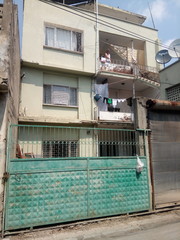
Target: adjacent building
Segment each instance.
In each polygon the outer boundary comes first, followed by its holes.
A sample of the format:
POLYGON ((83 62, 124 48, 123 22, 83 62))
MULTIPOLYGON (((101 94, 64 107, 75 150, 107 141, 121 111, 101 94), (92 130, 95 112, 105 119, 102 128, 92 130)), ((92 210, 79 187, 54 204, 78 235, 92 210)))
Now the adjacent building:
POLYGON ((160 71, 160 83, 161 81, 160 90, 161 94, 160 95, 160 99, 172 101, 180 101, 180 81, 179 74, 180 60, 177 60, 177 61, 170 65, 160 71))
POLYGON ((19 40, 18 23, 17 10, 17 6, 13 5, 12 0, 4 0, 4 4, 0 4, 0 229, 1 231, 2 216, 4 200, 4 184, 7 179, 8 175, 6 174, 7 144, 7 140, 8 124, 18 124, 19 109, 20 75, 20 57, 19 40))

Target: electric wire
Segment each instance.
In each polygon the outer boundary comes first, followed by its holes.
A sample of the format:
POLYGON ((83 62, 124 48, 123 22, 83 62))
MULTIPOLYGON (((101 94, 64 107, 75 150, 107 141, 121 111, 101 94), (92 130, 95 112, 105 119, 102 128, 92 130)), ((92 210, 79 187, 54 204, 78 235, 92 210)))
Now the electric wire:
MULTIPOLYGON (((96 22, 96 18, 93 16, 86 13, 86 14, 84 12, 84 10, 76 7, 73 8, 71 5, 71 7, 66 5, 64 5, 60 3, 54 3, 50 0, 51 1, 45 0, 38 0, 40 1, 62 10, 73 14, 84 18, 91 21, 96 22), (63 8, 61 6, 74 10, 77 12, 78 12, 84 15, 82 15, 79 15, 79 14, 63 8)), ((127 31, 127 30, 115 25, 103 20, 98 20, 98 23, 102 25, 106 26, 115 30, 117 30, 125 33, 129 35, 131 35, 140 39, 144 41, 146 41, 145 40, 157 45, 157 44, 159 44, 152 40, 142 36, 130 31, 127 31)))
MULTIPOLYGON (((69 6, 59 3, 54 3, 50 0, 38 0, 44 3, 60 9, 64 11, 68 12, 74 15, 76 15, 80 17, 82 17, 88 20, 95 22, 97 21, 95 17, 91 14, 90 16, 87 12, 85 13, 84 14, 84 9, 82 9, 75 7, 69 6), (72 10, 73 10, 73 12, 67 9, 68 8, 72 10), (61 7, 66 7, 66 9, 61 7), (74 10, 77 12, 77 13, 74 12, 74 10)), ((114 24, 110 24, 110 23, 106 21, 101 19, 101 21, 99 18, 98 23, 100 24, 118 31, 125 33, 125 34, 130 35, 137 38, 138 39, 145 41, 146 41, 155 45, 166 48, 167 49, 174 50, 168 46, 165 45, 140 35, 133 32, 129 31, 114 24)))

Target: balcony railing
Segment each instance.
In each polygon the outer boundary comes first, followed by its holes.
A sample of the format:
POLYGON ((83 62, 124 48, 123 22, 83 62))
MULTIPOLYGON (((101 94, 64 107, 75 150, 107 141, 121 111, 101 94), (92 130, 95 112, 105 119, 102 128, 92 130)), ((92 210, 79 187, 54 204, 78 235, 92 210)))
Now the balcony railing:
POLYGON ((129 107, 128 102, 126 99, 122 99, 106 98, 106 101, 103 100, 103 102, 99 107, 100 108, 95 108, 95 120, 100 119, 98 120, 107 121, 115 121, 128 122, 132 122, 134 117, 133 116, 132 110, 130 106, 129 107), (106 102, 109 100, 113 101, 110 103, 106 102), (102 104, 104 104, 107 107, 102 106, 102 104), (105 109, 106 108, 106 111, 105 109))
POLYGON ((140 65, 132 63, 128 63, 127 61, 115 60, 114 59, 110 61, 112 62, 108 62, 100 60, 99 63, 99 71, 116 72, 114 73, 124 74, 128 74, 133 75, 138 77, 148 79, 157 82, 159 82, 159 74, 157 68, 148 66, 140 65))

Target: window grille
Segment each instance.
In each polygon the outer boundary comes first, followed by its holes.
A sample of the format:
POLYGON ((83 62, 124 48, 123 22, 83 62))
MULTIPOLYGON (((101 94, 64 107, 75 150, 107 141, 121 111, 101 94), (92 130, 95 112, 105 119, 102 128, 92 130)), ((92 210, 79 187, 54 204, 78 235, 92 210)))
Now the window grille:
POLYGON ((178 84, 176 85, 166 89, 167 99, 170 101, 180 101, 180 84, 178 84))
POLYGON ((17 125, 13 125, 11 129, 11 134, 15 135, 18 127, 18 137, 12 137, 9 151, 9 153, 13 159, 15 153, 17 158, 52 158, 91 157, 108 157, 131 156, 145 156, 145 143, 144 141, 145 133, 140 131, 123 129, 90 128, 78 127, 55 126, 17 125), (17 147, 19 147, 17 152, 16 153, 17 147))
POLYGON ((78 155, 78 146, 77 141, 43 141, 43 158, 47 158, 54 157, 54 158, 61 157, 77 157, 78 155))

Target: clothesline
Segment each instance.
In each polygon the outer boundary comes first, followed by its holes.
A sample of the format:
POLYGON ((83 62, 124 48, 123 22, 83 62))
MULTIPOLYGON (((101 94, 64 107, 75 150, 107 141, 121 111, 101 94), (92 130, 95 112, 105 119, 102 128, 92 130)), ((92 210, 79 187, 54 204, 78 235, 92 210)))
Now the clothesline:
POLYGON ((112 104, 113 106, 117 106, 117 105, 126 101, 126 99, 118 99, 108 98, 104 97, 103 102, 107 104, 112 104))

